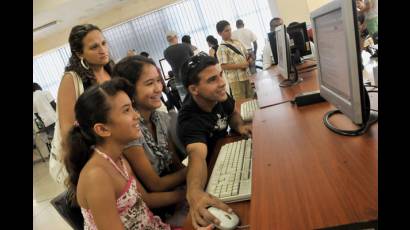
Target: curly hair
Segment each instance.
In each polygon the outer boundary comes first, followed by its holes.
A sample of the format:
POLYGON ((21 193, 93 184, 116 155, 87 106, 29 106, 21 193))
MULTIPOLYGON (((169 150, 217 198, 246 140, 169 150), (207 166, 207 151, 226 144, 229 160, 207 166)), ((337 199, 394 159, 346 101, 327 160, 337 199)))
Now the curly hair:
MULTIPOLYGON (((84 24, 82 25, 78 25, 73 27, 70 33, 69 38, 69 43, 71 52, 71 56, 67 65, 65 68, 65 72, 72 71, 77 73, 81 79, 83 83, 84 89, 86 89, 92 85, 96 82, 94 73, 91 69, 87 69, 83 68, 80 62, 81 61, 77 54, 79 53, 83 53, 83 47, 84 49, 83 41, 84 37, 90 32, 96 30, 101 31, 97 26, 90 24, 84 24)), ((103 68, 111 75, 112 71, 112 62, 108 62, 103 68)))

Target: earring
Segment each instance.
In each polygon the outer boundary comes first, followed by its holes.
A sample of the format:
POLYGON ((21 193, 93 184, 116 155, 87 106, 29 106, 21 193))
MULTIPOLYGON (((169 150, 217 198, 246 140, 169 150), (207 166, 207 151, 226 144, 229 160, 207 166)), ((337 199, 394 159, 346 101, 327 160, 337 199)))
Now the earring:
POLYGON ((89 66, 86 66, 84 62, 84 58, 81 58, 80 61, 81 64, 84 69, 88 70, 89 68, 89 66))

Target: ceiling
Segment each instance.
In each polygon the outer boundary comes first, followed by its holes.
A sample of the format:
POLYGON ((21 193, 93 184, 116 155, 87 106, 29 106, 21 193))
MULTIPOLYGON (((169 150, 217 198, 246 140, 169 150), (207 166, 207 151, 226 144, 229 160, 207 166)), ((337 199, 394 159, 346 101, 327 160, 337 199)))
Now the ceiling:
POLYGON ((138 1, 136 0, 33 0, 33 42, 34 42, 43 38, 59 32, 78 24, 87 22, 87 19, 94 17, 121 5, 131 1, 138 1), (57 20, 58 23, 34 32, 34 29, 48 23, 52 22, 57 20))

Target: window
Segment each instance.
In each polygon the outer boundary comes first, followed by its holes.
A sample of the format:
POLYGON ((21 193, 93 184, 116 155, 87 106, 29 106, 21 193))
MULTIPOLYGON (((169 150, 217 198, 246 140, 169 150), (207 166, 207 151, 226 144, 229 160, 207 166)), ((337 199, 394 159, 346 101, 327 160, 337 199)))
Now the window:
MULTIPOLYGON (((103 30, 104 35, 110 48, 110 54, 113 60, 117 62, 124 57, 129 49, 134 49, 139 53, 144 50, 149 53, 151 58, 159 65, 159 60, 163 58, 163 52, 168 45, 164 34, 169 30, 175 31, 179 36, 179 42, 183 35, 190 35, 192 44, 198 47, 199 50, 208 52, 209 48, 206 41, 207 35, 213 35, 220 43, 221 39, 216 30, 216 23, 221 20, 227 20, 231 25, 232 30, 236 30, 235 21, 240 18, 245 22, 245 27, 253 31, 258 36, 258 57, 260 57, 265 41, 266 34, 269 32, 269 21, 273 18, 268 4, 267 0, 209 0, 205 1, 197 0, 183 0, 160 9, 138 17, 128 21, 103 30)), ((66 65, 71 54, 68 44, 62 47, 33 58, 33 80, 41 85, 43 89, 51 92, 53 96, 57 95, 58 87, 66 65)))

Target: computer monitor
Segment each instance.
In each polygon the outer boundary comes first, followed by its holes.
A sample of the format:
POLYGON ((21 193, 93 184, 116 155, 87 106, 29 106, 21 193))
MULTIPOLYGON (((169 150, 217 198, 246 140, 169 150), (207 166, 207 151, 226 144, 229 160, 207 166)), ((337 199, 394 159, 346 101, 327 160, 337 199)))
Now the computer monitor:
POLYGON ((313 28, 314 39, 316 43, 317 50, 316 54, 318 62, 318 76, 320 87, 320 95, 336 107, 337 109, 327 113, 324 118, 324 122, 327 127, 338 134, 353 136, 363 134, 371 124, 377 121, 377 114, 370 111, 370 104, 368 95, 363 83, 362 74, 358 27, 356 13, 356 5, 355 0, 334 0, 316 10, 311 13, 311 20, 313 28), (360 126, 358 130, 341 130, 334 127, 329 121, 329 117, 336 113, 343 113, 354 123, 360 126))
POLYGON ((169 71, 172 71, 172 69, 170 65, 166 60, 167 59, 163 58, 159 60, 159 62, 162 73, 163 76, 165 81, 169 80, 170 78, 170 76, 168 74, 169 71))
POLYGON ((293 85, 299 83, 301 79, 298 78, 297 70, 292 62, 290 50, 289 42, 286 31, 286 25, 280 25, 275 28, 276 39, 276 43, 278 60, 278 65, 277 65, 279 72, 285 80, 280 83, 280 87, 285 87, 293 85), (292 75, 291 68, 295 67, 292 75))
POLYGON ((301 60, 300 58, 304 56, 310 55, 313 53, 312 52, 307 31, 306 23, 304 21, 303 23, 299 23, 295 25, 289 26, 287 27, 287 31, 291 40, 293 41, 293 47, 291 47, 291 51, 295 52, 297 51, 298 52, 299 60, 301 60))
POLYGON ((268 33, 268 37, 272 53, 273 58, 274 60, 273 59, 273 64, 278 64, 277 46, 276 43, 276 36, 275 31, 268 33))

